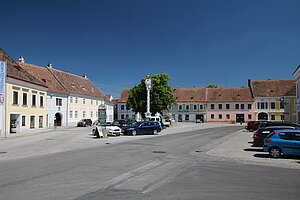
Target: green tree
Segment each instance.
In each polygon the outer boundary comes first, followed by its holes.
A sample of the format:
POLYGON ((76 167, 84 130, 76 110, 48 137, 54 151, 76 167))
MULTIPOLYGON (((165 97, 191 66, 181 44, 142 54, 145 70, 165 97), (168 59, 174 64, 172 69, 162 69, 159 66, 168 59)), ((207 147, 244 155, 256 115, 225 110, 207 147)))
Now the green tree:
MULTIPOLYGON (((172 105, 172 104, 176 103, 175 98, 172 92, 171 88, 168 83, 170 79, 169 75, 165 73, 162 73, 158 74, 150 75, 150 76, 152 83, 152 87, 150 91, 150 111, 153 115, 154 114, 158 112, 161 113, 162 111, 167 109, 168 105, 172 105)), ((128 109, 132 109, 135 113, 139 112, 143 115, 146 113, 147 109, 147 93, 145 81, 144 77, 139 84, 135 86, 130 90, 129 91, 129 96, 127 101, 126 106, 128 109)))

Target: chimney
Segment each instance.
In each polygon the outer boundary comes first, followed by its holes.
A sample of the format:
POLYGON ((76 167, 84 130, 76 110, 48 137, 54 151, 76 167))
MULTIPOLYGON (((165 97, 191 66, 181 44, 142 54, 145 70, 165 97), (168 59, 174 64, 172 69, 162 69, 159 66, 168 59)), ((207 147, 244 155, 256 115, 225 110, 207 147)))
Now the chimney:
POLYGON ((47 66, 47 67, 52 68, 52 63, 50 61, 47 66))
POLYGON ((21 55, 18 60, 20 62, 25 63, 25 61, 23 57, 21 55))
POLYGON ((84 73, 82 76, 82 77, 87 79, 87 75, 84 73))

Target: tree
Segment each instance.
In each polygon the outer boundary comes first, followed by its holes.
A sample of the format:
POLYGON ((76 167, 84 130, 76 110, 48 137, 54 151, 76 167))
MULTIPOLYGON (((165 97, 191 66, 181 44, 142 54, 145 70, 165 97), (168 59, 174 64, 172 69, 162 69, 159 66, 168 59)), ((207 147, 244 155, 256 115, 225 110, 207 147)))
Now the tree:
MULTIPOLYGON (((159 74, 150 75, 150 76, 152 83, 152 87, 150 91, 150 112, 154 114, 158 112, 159 113, 163 112, 162 111, 167 109, 168 105, 170 105, 176 103, 175 98, 172 92, 171 87, 167 84, 170 79, 169 75, 165 73, 161 73, 159 74)), ((139 112, 143 115, 146 113, 147 109, 147 93, 145 81, 145 78, 143 78, 140 83, 132 88, 129 92, 128 100, 127 101, 126 106, 128 109, 132 109, 135 113, 139 112)))

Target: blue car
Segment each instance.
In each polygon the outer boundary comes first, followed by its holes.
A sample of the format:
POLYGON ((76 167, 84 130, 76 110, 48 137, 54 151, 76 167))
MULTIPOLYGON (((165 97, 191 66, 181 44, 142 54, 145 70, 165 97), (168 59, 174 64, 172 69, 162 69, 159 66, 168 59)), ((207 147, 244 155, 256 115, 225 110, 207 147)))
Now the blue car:
POLYGON ((273 133, 267 136, 264 142, 263 150, 266 152, 269 152, 269 155, 274 158, 278 158, 279 157, 283 154, 284 155, 300 155, 300 130, 278 130, 273 133))
POLYGON ((140 134, 154 134, 154 135, 158 134, 161 130, 161 128, 158 122, 137 122, 133 124, 131 125, 133 126, 127 127, 122 128, 122 133, 125 135, 135 135, 133 136, 140 134))

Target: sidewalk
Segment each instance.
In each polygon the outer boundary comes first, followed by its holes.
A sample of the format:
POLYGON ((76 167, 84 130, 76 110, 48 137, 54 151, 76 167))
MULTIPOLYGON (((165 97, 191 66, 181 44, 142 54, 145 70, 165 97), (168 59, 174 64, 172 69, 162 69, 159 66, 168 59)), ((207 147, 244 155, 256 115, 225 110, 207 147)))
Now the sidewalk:
POLYGON ((246 130, 241 130, 230 135, 230 137, 222 143, 218 145, 214 148, 205 153, 210 156, 220 157, 226 160, 230 160, 240 162, 247 164, 255 164, 269 166, 300 169, 300 157, 294 157, 290 156, 284 157, 278 159, 274 159, 269 157, 268 152, 263 152, 262 147, 252 147, 251 141, 253 141, 252 137, 254 132, 249 132, 246 130))

